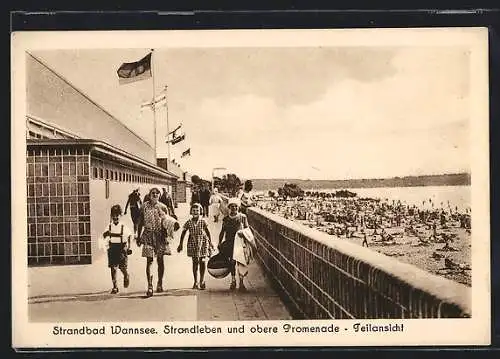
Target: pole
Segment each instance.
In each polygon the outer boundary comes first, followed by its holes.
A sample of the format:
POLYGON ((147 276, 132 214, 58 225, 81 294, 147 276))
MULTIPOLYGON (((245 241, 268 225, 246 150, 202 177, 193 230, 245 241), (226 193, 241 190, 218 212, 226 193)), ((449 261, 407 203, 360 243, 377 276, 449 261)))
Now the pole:
MULTIPOLYGON (((166 118, 167 136, 167 140, 168 140, 168 136, 170 132, 169 127, 168 108, 168 85, 165 85, 165 98, 166 118)), ((170 147, 170 142, 171 141, 167 141, 167 171, 168 169, 168 164, 171 160, 170 147)))
POLYGON ((154 49, 151 49, 152 56, 151 57, 151 66, 152 76, 153 82, 152 80, 153 86, 153 95, 152 106, 154 121, 154 143, 155 159, 155 163, 157 160, 157 144, 156 125, 157 127, 156 120, 156 89, 155 76, 154 61, 154 57, 153 52, 154 54, 154 49))

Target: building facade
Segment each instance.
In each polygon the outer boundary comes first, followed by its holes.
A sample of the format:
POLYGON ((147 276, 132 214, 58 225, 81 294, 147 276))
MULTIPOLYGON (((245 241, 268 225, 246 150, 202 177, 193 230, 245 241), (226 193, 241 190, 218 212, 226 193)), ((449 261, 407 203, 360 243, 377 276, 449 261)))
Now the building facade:
POLYGON ((109 223, 109 211, 112 205, 120 204, 124 210, 128 196, 133 189, 139 189, 143 197, 153 186, 169 188, 180 199, 177 182, 183 177, 157 165, 153 148, 88 97, 33 56, 27 54, 26 174, 27 184, 27 253, 29 266, 53 265, 88 264, 105 253, 98 250, 98 241, 101 237, 103 228, 109 223))

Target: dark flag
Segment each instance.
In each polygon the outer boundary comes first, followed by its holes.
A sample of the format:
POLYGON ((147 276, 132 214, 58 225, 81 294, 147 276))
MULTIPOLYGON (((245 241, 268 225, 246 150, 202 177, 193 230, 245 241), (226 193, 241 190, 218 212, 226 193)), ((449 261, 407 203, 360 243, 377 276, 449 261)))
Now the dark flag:
POLYGON ((142 59, 136 62, 128 63, 124 63, 118 68, 117 72, 119 79, 119 84, 125 84, 142 80, 152 77, 151 66, 151 58, 152 54, 150 53, 142 59))
POLYGON ((183 152, 182 153, 181 157, 184 157, 190 155, 190 148, 185 151, 183 152))
POLYGON ((180 142, 185 139, 185 135, 181 135, 183 136, 178 136, 173 138, 171 141, 172 144, 176 144, 180 142))

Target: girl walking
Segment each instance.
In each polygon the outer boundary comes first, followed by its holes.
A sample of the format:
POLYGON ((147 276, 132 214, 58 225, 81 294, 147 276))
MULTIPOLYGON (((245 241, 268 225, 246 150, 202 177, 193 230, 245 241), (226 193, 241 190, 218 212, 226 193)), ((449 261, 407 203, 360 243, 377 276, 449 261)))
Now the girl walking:
MULTIPOLYGON (((231 263, 231 280, 230 289, 232 290, 236 289, 236 262, 233 257, 235 237, 236 233, 240 230, 248 227, 248 223, 246 215, 238 211, 239 201, 237 198, 230 198, 228 201, 228 207, 229 211, 228 215, 223 218, 221 231, 219 235, 219 243, 218 248, 231 263)), ((239 273, 239 289, 242 291, 246 290, 244 283, 244 278, 247 273, 239 273)))
POLYGON ((202 207, 199 203, 195 203, 191 208, 191 218, 186 221, 181 234, 180 241, 177 251, 180 252, 183 250, 183 243, 185 235, 189 230, 189 235, 187 245, 187 254, 192 260, 192 269, 194 282, 192 288, 205 290, 206 286, 204 279, 206 267, 205 258, 210 257, 210 253, 213 249, 211 237, 206 221, 201 215, 202 211, 202 207), (198 283, 198 270, 199 272, 199 286, 198 283))
POLYGON ((160 293, 163 292, 164 263, 164 256, 168 254, 168 244, 163 225, 169 209, 163 204, 159 202, 160 192, 157 187, 153 187, 149 193, 149 200, 144 202, 140 214, 138 226, 138 233, 137 242, 138 246, 143 246, 142 251, 142 257, 146 258, 146 275, 148 284, 148 288, 146 294, 150 298, 153 294, 153 277, 151 274, 151 267, 155 256, 157 260, 158 279, 156 292, 160 293))

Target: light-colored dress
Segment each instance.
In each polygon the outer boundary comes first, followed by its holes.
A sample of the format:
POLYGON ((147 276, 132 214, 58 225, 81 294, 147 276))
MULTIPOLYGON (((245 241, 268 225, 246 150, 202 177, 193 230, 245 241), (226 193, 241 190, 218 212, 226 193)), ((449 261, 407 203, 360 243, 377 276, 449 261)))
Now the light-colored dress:
POLYGON ((213 194, 210 198, 210 213, 214 216, 219 216, 221 213, 220 207, 222 202, 223 202, 222 197, 218 194, 213 194))

